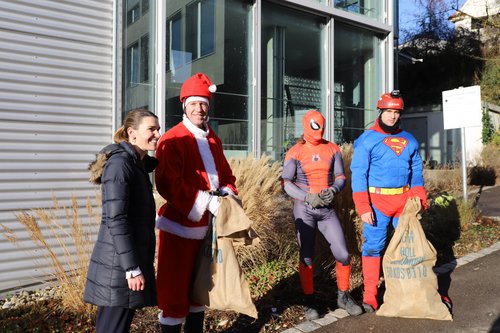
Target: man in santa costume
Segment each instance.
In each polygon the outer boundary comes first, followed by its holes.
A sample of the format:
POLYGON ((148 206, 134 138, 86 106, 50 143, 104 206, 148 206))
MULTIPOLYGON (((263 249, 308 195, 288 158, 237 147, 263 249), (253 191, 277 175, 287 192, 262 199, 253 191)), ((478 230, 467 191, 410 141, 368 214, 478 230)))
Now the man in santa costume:
POLYGON ((157 223, 159 234, 157 277, 158 306, 161 311, 159 318, 163 332, 181 332, 181 327, 184 322, 184 332, 188 333, 203 332, 204 307, 190 301, 189 297, 195 262, 204 238, 207 233, 210 215, 216 216, 219 208, 219 196, 237 193, 234 176, 223 152, 222 143, 208 123, 208 112, 213 93, 217 88, 204 73, 197 73, 185 81, 181 88, 180 99, 184 111, 183 120, 164 134, 158 143, 156 154, 159 163, 155 173, 156 189, 167 202, 159 209, 157 223))
POLYGON ((381 254, 385 247, 387 238, 388 227, 391 222, 395 228, 408 198, 415 196, 421 198, 422 206, 426 209, 426 191, 424 186, 423 167, 417 140, 408 132, 400 129, 400 118, 405 104, 398 90, 383 94, 378 101, 377 107, 379 114, 374 126, 365 131, 354 143, 354 152, 351 163, 353 200, 357 211, 364 223, 363 230, 362 267, 364 282, 363 309, 367 312, 372 312, 378 308, 377 289, 380 276, 381 254))

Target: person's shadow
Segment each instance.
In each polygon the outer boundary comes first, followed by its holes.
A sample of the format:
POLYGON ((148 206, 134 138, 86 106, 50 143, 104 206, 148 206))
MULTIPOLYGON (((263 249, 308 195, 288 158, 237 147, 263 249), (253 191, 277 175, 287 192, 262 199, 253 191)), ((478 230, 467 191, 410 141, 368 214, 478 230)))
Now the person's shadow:
POLYGON ((448 293, 451 282, 451 274, 456 267, 456 258, 453 249, 456 241, 460 238, 461 232, 460 215, 455 198, 444 191, 432 199, 428 209, 422 213, 421 224, 427 238, 437 251, 437 259, 434 271, 436 272, 438 283, 438 293, 442 296, 445 303, 451 310, 452 305, 448 293))
POLYGON ((498 316, 492 326, 488 332, 489 333, 499 333, 500 331, 500 316, 498 316))

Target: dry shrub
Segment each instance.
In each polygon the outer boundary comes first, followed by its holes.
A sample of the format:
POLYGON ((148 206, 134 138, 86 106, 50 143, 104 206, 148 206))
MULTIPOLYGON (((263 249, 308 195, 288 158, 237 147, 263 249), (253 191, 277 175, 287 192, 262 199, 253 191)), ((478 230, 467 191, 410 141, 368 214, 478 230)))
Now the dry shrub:
POLYGON ((458 199, 460 200, 457 200, 458 207, 458 211, 460 216, 460 223, 462 230, 468 228, 475 223, 478 219, 480 214, 478 210, 474 207, 474 203, 473 200, 469 200, 466 202, 462 199, 458 199))
POLYGON ((158 211, 166 202, 166 200, 160 195, 156 189, 154 189, 153 192, 153 196, 155 201, 156 211, 158 211))
POLYGON ((444 191, 454 194, 458 194, 462 191, 463 183, 462 170, 461 166, 450 166, 446 165, 431 169, 424 168, 424 181, 428 196, 428 197, 432 198, 439 195, 444 191))
MULTIPOLYGON (((46 209, 35 209, 17 213, 16 217, 28 233, 31 240, 37 247, 34 252, 42 251, 46 264, 41 266, 47 268, 47 275, 53 277, 53 282, 58 288, 62 303, 65 308, 82 313, 91 312, 92 306, 83 302, 83 292, 85 285, 90 256, 94 245, 94 238, 97 233, 99 221, 99 214, 94 213, 91 200, 87 199, 86 207, 89 219, 86 224, 81 218, 78 211, 80 207, 77 201, 73 196, 70 207, 61 206, 55 197, 53 200, 53 207, 46 209)), ((4 234, 9 241, 19 247, 24 247, 13 231, 3 227, 4 234)))
MULTIPOLYGON (((426 189, 430 198, 433 198, 439 195, 444 191, 452 194, 456 196, 460 196, 463 188, 463 180, 461 163, 452 165, 444 165, 431 169, 424 165, 424 176, 426 189)), ((486 144, 481 151, 481 158, 474 166, 468 167, 467 174, 468 178, 467 180, 469 185, 490 186, 495 185, 500 174, 500 146, 493 144, 486 144)))
POLYGON ((344 170, 346 178, 346 184, 343 190, 339 194, 335 196, 335 209, 338 216, 342 223, 349 253, 359 255, 362 244, 362 229, 363 223, 356 213, 352 196, 351 180, 352 176, 350 168, 353 152, 353 144, 345 144, 341 146, 344 165, 344 170))
POLYGON ((290 199, 282 192, 280 180, 282 169, 280 162, 272 162, 270 157, 264 155, 259 160, 250 156, 245 159, 233 159, 229 161, 236 179, 236 185, 246 213, 253 222, 252 226, 259 236, 261 242, 254 246, 236 248, 243 269, 246 273, 257 270, 262 266, 271 261, 281 261, 288 262, 291 257, 296 258, 297 250, 293 221, 292 205, 290 199))

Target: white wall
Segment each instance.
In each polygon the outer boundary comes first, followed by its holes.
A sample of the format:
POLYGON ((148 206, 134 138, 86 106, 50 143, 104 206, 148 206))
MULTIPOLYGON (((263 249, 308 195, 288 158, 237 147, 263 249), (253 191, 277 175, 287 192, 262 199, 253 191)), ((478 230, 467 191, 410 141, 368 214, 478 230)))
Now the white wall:
MULTIPOLYGON (((101 148, 111 141, 113 112, 113 36, 114 0, 94 0, 90 1, 70 0, 26 0, 20 1, 0 0, 0 220, 0 282, 0 292, 32 282, 35 277, 45 274, 44 262, 39 260, 41 256, 14 215, 20 211, 51 207, 53 195, 63 204, 68 204, 72 196, 76 197, 80 205, 79 211, 85 216, 86 197, 95 197, 96 188, 89 184, 87 166, 101 148), (22 250, 8 242, 4 236, 5 230, 10 230, 20 237, 21 244, 32 244, 31 248, 22 250)), ((54 245, 59 254, 62 250, 54 245)))
MULTIPOLYGON (((405 110, 403 114, 403 127, 415 136, 420 143, 422 160, 435 160, 438 164, 443 164, 461 161, 461 153, 462 149, 461 142, 461 129, 444 130, 443 115, 442 111, 417 112, 413 113, 409 110, 405 110)), ((465 135, 466 147, 465 145, 467 163, 474 165, 478 161, 482 147, 482 127, 468 127, 465 131, 465 135)))

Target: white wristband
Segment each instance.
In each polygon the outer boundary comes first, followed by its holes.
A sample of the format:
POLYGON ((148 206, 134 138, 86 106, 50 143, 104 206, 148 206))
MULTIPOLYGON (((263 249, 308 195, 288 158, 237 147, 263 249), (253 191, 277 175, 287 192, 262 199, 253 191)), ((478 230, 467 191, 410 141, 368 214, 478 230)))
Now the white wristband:
POLYGON ((142 274, 142 270, 141 272, 140 267, 137 267, 137 268, 127 271, 126 272, 126 279, 127 279, 131 278, 136 277, 142 274))

